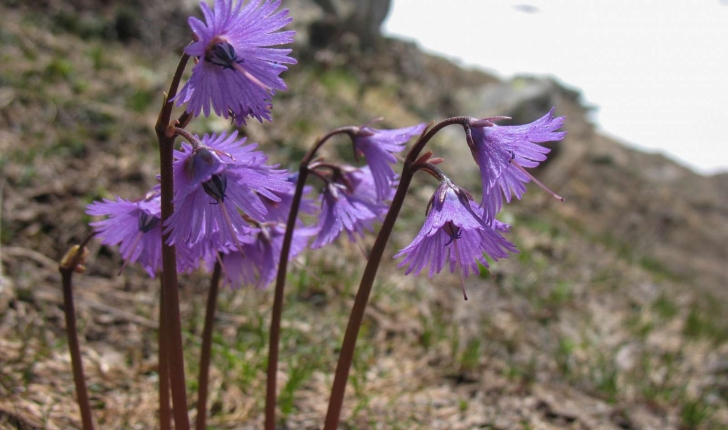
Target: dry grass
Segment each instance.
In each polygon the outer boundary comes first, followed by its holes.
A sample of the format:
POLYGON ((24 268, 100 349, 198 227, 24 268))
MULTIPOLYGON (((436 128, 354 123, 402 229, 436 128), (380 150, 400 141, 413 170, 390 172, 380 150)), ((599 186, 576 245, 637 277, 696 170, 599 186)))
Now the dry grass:
MULTIPOLYGON (((455 277, 447 273, 432 279, 404 277, 392 261, 384 264, 368 310, 347 395, 344 429, 393 429, 724 428, 728 427, 725 311, 706 286, 673 271, 658 258, 592 224, 585 212, 590 175, 602 165, 573 162, 560 189, 569 202, 559 206, 532 190, 527 201, 509 207, 505 214, 521 253, 466 282, 471 301, 462 301, 455 277)), ((80 426, 65 338, 59 277, 54 261, 87 231, 83 205, 99 197, 138 195, 153 184, 157 159, 151 127, 158 98, 175 58, 140 60, 122 46, 62 33, 53 35, 35 24, 30 14, 0 6, 4 21, 0 33, 0 158, 2 215, 0 297, 0 428, 76 428, 80 426)), ((95 244, 88 273, 75 277, 83 357, 94 411, 101 428, 154 428, 157 422, 156 325, 158 284, 134 266, 116 277, 120 261, 116 251, 95 244)), ((307 252, 291 271, 286 298, 279 391, 281 428, 318 428, 324 415, 339 345, 364 261, 359 248, 342 242, 339 247, 307 252)), ((361 95, 357 78, 344 68, 307 64, 293 70, 286 79, 292 91, 282 94, 275 108, 275 125, 251 124, 246 133, 271 151, 274 161, 289 165, 322 130, 384 115, 388 126, 402 126, 423 120, 416 102, 402 103, 387 77, 361 95)), ((224 291, 216 326, 209 423, 211 428, 261 428, 271 291, 224 291)), ((190 397, 193 401, 207 278, 198 274, 183 278, 181 288, 190 397)), ((398 223, 389 256, 411 239, 418 229, 432 184, 419 177, 403 219, 398 223)), ((449 136, 434 146, 464 186, 479 183, 469 160, 460 160, 449 136)), ((563 97, 558 108, 569 113, 574 146, 592 143, 579 106, 563 97)), ((199 130, 218 130, 228 124, 208 119, 198 123, 199 130)))

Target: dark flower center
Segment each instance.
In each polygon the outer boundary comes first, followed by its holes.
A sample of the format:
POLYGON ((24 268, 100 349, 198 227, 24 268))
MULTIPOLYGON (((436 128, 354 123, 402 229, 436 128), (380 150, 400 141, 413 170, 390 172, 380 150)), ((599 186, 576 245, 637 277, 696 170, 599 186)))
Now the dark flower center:
POLYGON ((138 221, 138 228, 142 233, 146 233, 158 226, 160 219, 157 217, 148 214, 142 211, 139 216, 138 221))
POLYGON ((451 222, 447 222, 443 227, 443 229, 450 239, 445 245, 446 246, 451 244, 455 240, 460 239, 462 235, 461 228, 455 225, 451 222))
POLYGON ((226 196, 225 194, 227 185, 227 178, 222 175, 216 174, 212 175, 211 179, 201 184, 205 192, 212 197, 216 201, 212 204, 223 202, 226 196))
POLYGON ((224 69, 233 69, 235 64, 240 64, 245 61, 241 58, 239 59, 232 45, 226 42, 222 42, 213 46, 207 56, 206 60, 218 66, 220 66, 224 69))

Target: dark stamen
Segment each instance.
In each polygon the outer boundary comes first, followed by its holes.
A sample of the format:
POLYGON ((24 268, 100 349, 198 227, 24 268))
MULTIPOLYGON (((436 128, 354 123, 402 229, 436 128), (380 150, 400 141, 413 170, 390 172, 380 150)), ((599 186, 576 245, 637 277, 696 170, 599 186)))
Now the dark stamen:
POLYGON ((451 222, 449 222, 443 226, 444 231, 450 236, 450 240, 444 245, 446 246, 450 245, 453 241, 462 238, 462 229, 458 227, 451 222))
POLYGON ((206 60, 218 66, 220 66, 224 69, 233 69, 235 64, 240 64, 244 62, 243 58, 238 59, 238 57, 233 46, 226 42, 225 42, 214 45, 211 49, 211 51, 206 58, 206 60))
POLYGON ((216 200, 211 204, 217 204, 224 201, 226 197, 227 180, 225 176, 217 174, 212 175, 211 179, 203 183, 202 184, 204 191, 216 200))
POLYGON ((148 214, 142 211, 139 216, 138 221, 138 228, 142 233, 146 233, 150 231, 159 225, 160 218, 148 214))

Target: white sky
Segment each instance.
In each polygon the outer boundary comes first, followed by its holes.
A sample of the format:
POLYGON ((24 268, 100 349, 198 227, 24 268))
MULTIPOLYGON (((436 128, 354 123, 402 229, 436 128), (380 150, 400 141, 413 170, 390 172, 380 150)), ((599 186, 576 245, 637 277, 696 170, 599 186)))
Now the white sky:
POLYGON ((415 40, 424 48, 488 69, 505 78, 521 73, 552 75, 569 86, 580 88, 587 103, 600 107, 595 118, 602 131, 644 150, 658 151, 703 174, 728 170, 728 0, 587 0, 395 0, 384 30, 387 34, 415 40))

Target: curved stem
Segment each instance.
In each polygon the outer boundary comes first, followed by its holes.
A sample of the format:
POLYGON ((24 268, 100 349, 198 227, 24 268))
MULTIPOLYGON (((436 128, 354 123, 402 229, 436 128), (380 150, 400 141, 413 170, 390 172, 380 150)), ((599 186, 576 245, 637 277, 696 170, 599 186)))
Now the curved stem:
POLYGON ((434 165, 428 162, 424 162, 418 165, 418 170, 422 170, 426 172, 439 181, 448 180, 450 179, 438 168, 434 165))
POLYGON ((330 400, 323 430, 336 430, 339 422, 347 383, 356 345, 358 335, 372 288, 383 254, 407 193, 413 175, 427 160, 418 157, 421 151, 436 133, 446 126, 459 124, 464 126, 469 122, 469 117, 453 117, 441 121, 425 131, 413 146, 406 158, 398 187, 389 210, 369 255, 368 261, 358 290, 344 337, 335 374, 330 400))
POLYGON ((171 83, 168 93, 166 94, 164 102, 159 114, 155 128, 159 136, 160 131, 160 127, 166 128, 170 122, 173 105, 171 99, 175 97, 183 74, 189 59, 189 55, 183 54, 179 62, 171 83))
POLYGON ((208 390, 209 372, 211 357, 212 337, 218 292, 219 283, 221 274, 221 266, 219 258, 216 261, 208 294, 207 304, 201 351, 200 366, 198 381, 198 395, 196 425, 196 430, 205 430, 206 426, 206 410, 208 390))
POLYGON ((457 117, 452 117, 441 121, 428 128, 424 134, 420 136, 409 152, 406 159, 413 163, 417 160, 419 154, 434 136, 436 134, 445 127, 452 125, 462 125, 466 130, 469 126, 471 118, 466 116, 461 116, 457 117))
POLYGON ((73 294, 72 276, 75 270, 80 270, 82 262, 85 257, 85 245, 94 234, 91 234, 84 239, 81 244, 71 249, 64 257, 58 267, 62 277, 62 281, 64 304, 64 310, 69 349, 71 356, 72 367, 78 403, 82 420, 83 430, 94 430, 93 418, 91 410, 88 392, 86 386, 85 378, 77 331, 75 308, 73 294))
POLYGON ((186 140, 195 148, 200 148, 201 144, 200 140, 190 132, 183 128, 175 127, 174 130, 174 134, 182 137, 186 140))
MULTIPOLYGON (((169 354, 168 358, 170 382, 172 394, 174 422, 176 430, 189 430, 190 426, 187 405, 184 365, 183 347, 176 265, 176 254, 175 247, 167 244, 169 233, 162 234, 162 256, 163 260, 162 277, 165 305, 165 328, 167 329, 169 354)), ((169 101, 175 95, 189 56, 183 55, 173 78, 168 95, 158 117, 155 129, 159 142, 161 182, 161 220, 163 228, 167 225, 167 221, 174 211, 173 198, 174 193, 173 174, 173 165, 174 135, 167 135, 173 104, 169 101)))
POLYGON ((275 288, 270 330, 266 391, 265 420, 265 430, 275 430, 275 413, 277 394, 277 375, 281 322, 287 266, 294 230, 306 179, 309 172, 309 165, 322 145, 333 136, 344 133, 353 135, 359 127, 342 127, 331 131, 319 139, 309 150, 302 160, 299 169, 299 173, 288 219, 280 256, 275 288))

